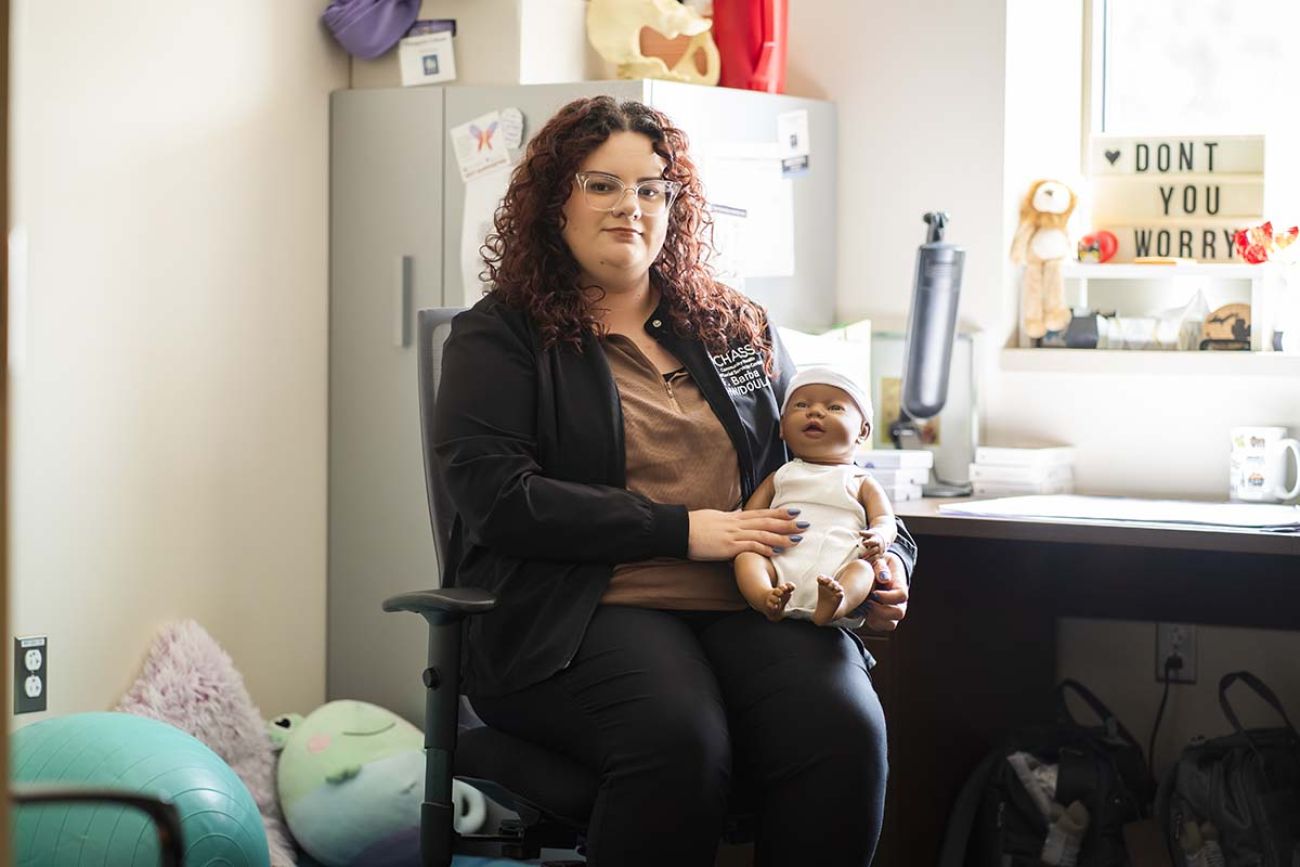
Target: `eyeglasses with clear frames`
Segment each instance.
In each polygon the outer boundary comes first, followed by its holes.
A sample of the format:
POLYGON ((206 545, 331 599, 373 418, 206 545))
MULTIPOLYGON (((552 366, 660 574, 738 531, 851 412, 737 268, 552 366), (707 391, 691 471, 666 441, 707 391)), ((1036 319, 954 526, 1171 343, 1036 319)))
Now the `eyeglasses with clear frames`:
POLYGON ((578 172, 575 177, 582 189, 588 206, 597 211, 610 212, 617 208, 629 190, 634 190, 639 207, 643 214, 653 216, 663 213, 680 190, 681 183, 666 179, 653 179, 642 181, 633 186, 629 186, 616 176, 601 172, 578 172))

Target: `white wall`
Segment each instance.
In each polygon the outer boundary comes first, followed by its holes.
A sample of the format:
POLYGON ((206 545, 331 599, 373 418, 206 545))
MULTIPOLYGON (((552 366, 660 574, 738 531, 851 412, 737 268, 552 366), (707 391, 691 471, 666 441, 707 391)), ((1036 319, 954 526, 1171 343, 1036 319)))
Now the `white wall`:
POLYGON ((154 0, 115 4, 14 3, 12 153, 15 228, 25 236, 26 279, 14 285, 11 632, 51 637, 49 714, 107 708, 131 683, 157 626, 176 618, 196 618, 228 649, 264 712, 311 709, 324 697, 327 263, 327 93, 347 83, 347 62, 318 25, 321 2, 244 0, 199 6, 154 0))
POLYGON ((838 105, 840 166, 838 299, 840 320, 905 318, 909 301, 917 246, 925 240, 924 212, 943 208, 952 214, 949 238, 967 246, 962 311, 966 323, 980 325, 999 308, 1002 250, 1002 172, 1004 4, 998 0, 959 3, 948 0, 922 0, 912 3, 865 3, 855 0, 791 3, 788 93, 832 100, 838 105))
MULTIPOLYGON (((1001 348, 1012 344, 1017 314, 1017 276, 1006 258, 1021 196, 1032 178, 1058 175, 1075 182, 1080 171, 1082 0, 926 0, 905 4, 863 3, 857 0, 791 4, 789 93, 835 100, 840 122, 839 304, 841 319, 900 320, 906 314, 923 211, 944 207, 953 214, 950 238, 968 247, 961 320, 986 332, 978 365, 984 443, 1033 439, 1074 443, 1079 447, 1078 484, 1082 492, 1223 498, 1227 494, 1227 428, 1242 424, 1286 424, 1300 432, 1300 377, 1282 364, 1236 375, 1177 372, 1046 372, 1002 369, 1001 348)), ((1150 625, 1071 620, 1062 625, 1058 673, 1087 681, 1144 737, 1158 699, 1150 625)), ((1258 647, 1292 660, 1300 657, 1300 633, 1265 633, 1252 630, 1202 629, 1200 641, 1202 675, 1197 685, 1176 687, 1170 711, 1181 718, 1165 729, 1166 757, 1176 739, 1192 732, 1219 733, 1224 729, 1214 697, 1218 674, 1238 666, 1263 665, 1258 647)), ((1294 714, 1300 713, 1300 671, 1275 667, 1265 672, 1294 714)))

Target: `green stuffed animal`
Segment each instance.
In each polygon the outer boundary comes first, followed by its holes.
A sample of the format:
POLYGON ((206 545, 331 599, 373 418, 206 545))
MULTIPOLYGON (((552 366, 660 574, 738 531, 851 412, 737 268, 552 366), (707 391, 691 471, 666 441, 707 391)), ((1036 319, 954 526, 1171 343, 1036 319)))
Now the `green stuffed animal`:
MULTIPOLYGON (((419 865, 419 826, 425 776, 424 736, 415 726, 388 710, 366 702, 343 700, 326 703, 305 718, 293 713, 273 719, 267 727, 273 743, 280 751, 277 781, 282 810, 293 837, 314 858, 328 867, 351 865, 419 865)), ((455 780, 456 829, 464 834, 480 829, 486 817, 486 805, 482 793, 455 780)))

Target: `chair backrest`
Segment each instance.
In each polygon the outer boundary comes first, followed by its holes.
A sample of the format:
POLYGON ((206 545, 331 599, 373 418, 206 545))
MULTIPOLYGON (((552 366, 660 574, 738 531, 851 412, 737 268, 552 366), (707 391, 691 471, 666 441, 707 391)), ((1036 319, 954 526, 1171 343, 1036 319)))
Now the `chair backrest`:
POLYGON ((418 380, 422 451, 425 471, 426 491, 432 531, 440 573, 445 574, 446 554, 455 513, 433 448, 436 441, 435 415, 434 411, 442 373, 442 350, 451 328, 451 320, 465 308, 429 308, 418 311, 418 380))

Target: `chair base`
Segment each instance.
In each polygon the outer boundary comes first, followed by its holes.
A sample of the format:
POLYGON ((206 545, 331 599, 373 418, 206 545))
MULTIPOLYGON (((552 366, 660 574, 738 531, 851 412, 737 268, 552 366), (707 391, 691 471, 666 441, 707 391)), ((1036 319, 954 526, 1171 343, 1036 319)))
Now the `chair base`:
POLYGON ((517 819, 503 819, 494 834, 482 834, 456 835, 455 852, 462 854, 497 856, 521 860, 538 859, 542 849, 577 850, 581 854, 584 842, 571 828, 544 820, 533 824, 527 824, 517 819))

